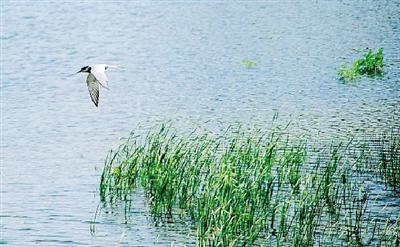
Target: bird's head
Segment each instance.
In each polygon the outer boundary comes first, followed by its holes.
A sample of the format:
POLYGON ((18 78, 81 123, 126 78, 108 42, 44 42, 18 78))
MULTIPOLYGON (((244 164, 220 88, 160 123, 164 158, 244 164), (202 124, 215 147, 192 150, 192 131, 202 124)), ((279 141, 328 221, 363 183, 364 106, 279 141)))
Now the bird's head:
POLYGON ((91 69, 91 67, 89 66, 84 66, 86 67, 83 67, 80 69, 81 70, 76 73, 85 72, 90 73, 91 69))

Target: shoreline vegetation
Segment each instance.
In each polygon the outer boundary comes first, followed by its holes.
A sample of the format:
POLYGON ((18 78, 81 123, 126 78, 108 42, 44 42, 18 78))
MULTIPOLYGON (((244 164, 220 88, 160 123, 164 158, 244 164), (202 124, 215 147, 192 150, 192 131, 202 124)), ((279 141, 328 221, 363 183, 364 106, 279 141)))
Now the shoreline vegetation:
POLYGON ((151 218, 158 225, 185 222, 194 233, 193 240, 197 246, 400 246, 400 209, 392 204, 400 191, 400 131, 393 131, 377 138, 363 139, 351 137, 346 141, 320 141, 316 143, 306 136, 297 136, 290 132, 290 125, 280 126, 244 128, 239 124, 230 127, 218 134, 206 130, 195 124, 179 125, 170 119, 156 124, 142 134, 136 134, 139 130, 120 140, 119 146, 108 153, 101 178, 100 188, 101 208, 124 204, 126 213, 129 218, 129 204, 138 189, 144 191, 151 218), (381 194, 382 190, 388 190, 388 193, 381 194))

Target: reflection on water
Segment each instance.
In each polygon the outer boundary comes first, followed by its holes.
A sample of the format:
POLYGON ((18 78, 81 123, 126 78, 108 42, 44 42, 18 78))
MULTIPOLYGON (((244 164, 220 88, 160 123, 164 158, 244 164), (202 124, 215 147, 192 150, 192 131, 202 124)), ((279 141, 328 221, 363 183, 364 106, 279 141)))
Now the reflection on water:
POLYGON ((377 133, 399 127, 400 82, 399 49, 399 4, 392 1, 344 1, 213 3, 201 2, 105 2, 94 6, 92 2, 62 4, 47 2, 8 2, 3 4, 2 61, 2 105, 1 242, 16 246, 27 246, 36 244, 109 246, 121 243, 128 245, 160 245, 176 241, 177 245, 185 239, 162 227, 156 227, 146 220, 146 210, 140 198, 135 207, 138 215, 132 223, 125 226, 123 217, 110 213, 100 215, 96 236, 90 235, 90 224, 97 206, 99 177, 105 155, 119 137, 126 135, 139 123, 171 117, 183 120, 191 119, 213 129, 216 121, 224 127, 238 121, 249 125, 269 122, 277 109, 280 122, 293 121, 296 132, 318 134, 319 138, 342 137, 349 133, 377 133), (382 46, 385 58, 385 75, 382 80, 361 79, 353 86, 338 84, 335 68, 345 61, 352 62, 364 53, 366 46, 376 50, 382 46), (88 63, 125 63, 122 68, 107 72, 111 91, 102 90, 98 110, 91 103, 83 76, 76 76, 75 72, 88 63), (244 58, 258 63, 249 69, 243 62, 244 58))

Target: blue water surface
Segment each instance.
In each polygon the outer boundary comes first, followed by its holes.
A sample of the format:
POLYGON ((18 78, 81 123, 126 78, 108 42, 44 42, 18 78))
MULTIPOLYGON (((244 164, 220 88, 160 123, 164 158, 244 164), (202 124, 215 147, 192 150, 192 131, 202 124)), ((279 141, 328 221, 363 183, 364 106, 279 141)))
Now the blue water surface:
POLYGON ((144 125, 167 118, 197 122, 207 128, 214 128, 238 122, 250 125, 269 122, 277 110, 282 123, 292 120, 296 132, 310 133, 327 138, 345 136, 348 132, 375 133, 400 128, 400 2, 387 0, 285 1, 71 1, 2 1, 1 6, 1 189, 0 243, 12 246, 169 246, 172 242, 176 246, 193 245, 196 233, 183 227, 179 228, 156 226, 149 220, 147 207, 140 193, 133 207, 129 225, 118 208, 101 213, 96 219, 96 230, 93 234, 90 229, 99 201, 98 193, 99 177, 107 153, 121 136, 125 136, 139 124, 144 125), (346 62, 350 63, 361 57, 368 47, 375 51, 383 47, 385 72, 382 79, 361 78, 353 86, 339 83, 336 68, 346 62), (80 68, 92 63, 125 64, 120 68, 107 70, 111 91, 101 88, 99 108, 95 108, 88 95, 85 74, 75 74, 80 68), (252 66, 247 66, 246 61, 253 61, 252 66))

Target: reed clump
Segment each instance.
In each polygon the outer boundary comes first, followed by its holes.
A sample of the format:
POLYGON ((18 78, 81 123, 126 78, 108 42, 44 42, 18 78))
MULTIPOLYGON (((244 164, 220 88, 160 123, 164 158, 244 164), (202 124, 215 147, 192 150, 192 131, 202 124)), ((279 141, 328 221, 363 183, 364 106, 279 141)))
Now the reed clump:
MULTIPOLYGON (((352 142, 328 142, 316 148, 311 145, 306 137, 291 137, 286 127, 272 127, 267 130, 255 127, 250 131, 239 126, 232 126, 221 134, 212 133, 194 125, 180 129, 175 127, 173 121, 166 121, 155 125, 144 135, 136 135, 133 131, 129 137, 122 140, 120 146, 110 152, 107 158, 101 179, 100 190, 101 200, 108 205, 131 200, 137 188, 143 188, 150 207, 151 218, 156 222, 168 223, 183 219, 188 221, 196 231, 196 246, 367 246, 396 246, 400 240, 399 212, 394 212, 387 218, 376 216, 370 207, 378 207, 371 198, 370 189, 364 182, 363 173, 357 168, 365 157, 354 155, 352 142)), ((385 150, 385 161, 388 156, 385 150)))

